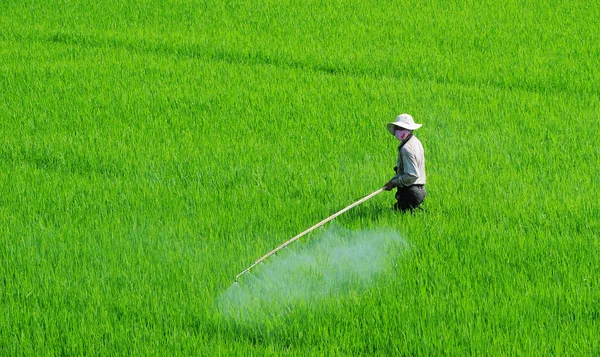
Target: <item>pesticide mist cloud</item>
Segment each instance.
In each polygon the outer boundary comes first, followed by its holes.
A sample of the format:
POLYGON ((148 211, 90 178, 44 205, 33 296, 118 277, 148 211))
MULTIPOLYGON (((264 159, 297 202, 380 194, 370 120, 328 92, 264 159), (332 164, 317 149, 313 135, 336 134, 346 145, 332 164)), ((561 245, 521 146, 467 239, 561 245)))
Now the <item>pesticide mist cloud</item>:
POLYGON ((394 259, 399 257, 407 248, 407 244, 398 233, 390 230, 374 230, 352 231, 336 226, 321 230, 306 243, 296 242, 279 253, 268 258, 265 262, 244 275, 239 282, 231 286, 217 301, 218 310, 227 317, 241 321, 254 320, 283 315, 297 304, 309 302, 314 305, 324 298, 339 297, 366 287, 372 284, 377 275, 391 268, 394 259))

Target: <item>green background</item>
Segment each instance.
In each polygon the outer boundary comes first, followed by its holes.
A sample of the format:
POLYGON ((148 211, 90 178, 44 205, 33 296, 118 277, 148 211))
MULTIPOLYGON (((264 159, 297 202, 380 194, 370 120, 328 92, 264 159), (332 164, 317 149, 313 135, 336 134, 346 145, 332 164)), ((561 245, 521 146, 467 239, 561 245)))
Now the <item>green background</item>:
POLYGON ((596 1, 462 1, 163 1, 2 1, 0 10, 0 355, 280 355, 597 355, 600 351, 600 200, 600 147, 596 141, 600 126, 600 31, 596 18, 600 7, 596 1), (371 285, 319 301, 294 304, 293 312, 248 324, 225 317, 214 302, 229 288, 235 275, 268 251, 317 222, 381 187, 392 176, 397 144, 384 126, 404 111, 424 125, 417 133, 426 150, 428 195, 423 210, 409 216, 391 212, 392 193, 382 194, 335 220, 350 230, 385 229, 400 233, 411 248, 371 285))

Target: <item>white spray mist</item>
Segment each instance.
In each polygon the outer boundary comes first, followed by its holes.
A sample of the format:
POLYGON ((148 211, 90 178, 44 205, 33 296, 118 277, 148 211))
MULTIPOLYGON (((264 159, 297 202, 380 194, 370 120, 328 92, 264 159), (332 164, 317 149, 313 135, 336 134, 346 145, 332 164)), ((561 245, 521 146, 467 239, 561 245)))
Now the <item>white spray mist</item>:
POLYGON ((408 246, 398 233, 390 230, 374 230, 352 231, 334 225, 326 229, 322 229, 306 243, 297 242, 269 258, 246 274, 217 300, 217 308, 227 318, 239 322, 259 322, 272 317, 285 315, 300 303, 304 305, 316 305, 325 298, 340 297, 354 291, 359 291, 373 283, 375 277, 391 267, 393 260, 407 250, 408 246))

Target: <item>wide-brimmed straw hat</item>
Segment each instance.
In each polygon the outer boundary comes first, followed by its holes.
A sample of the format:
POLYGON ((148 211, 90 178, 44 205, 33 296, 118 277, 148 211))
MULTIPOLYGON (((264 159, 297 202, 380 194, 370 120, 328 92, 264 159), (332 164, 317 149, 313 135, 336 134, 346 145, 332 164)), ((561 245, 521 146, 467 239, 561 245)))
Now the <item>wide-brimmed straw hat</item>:
POLYGON ((407 114, 402 114, 397 116, 395 121, 387 124, 387 128, 390 133, 394 135, 396 128, 400 128, 410 130, 415 130, 421 127, 423 124, 418 124, 414 122, 414 120, 411 115, 407 114))

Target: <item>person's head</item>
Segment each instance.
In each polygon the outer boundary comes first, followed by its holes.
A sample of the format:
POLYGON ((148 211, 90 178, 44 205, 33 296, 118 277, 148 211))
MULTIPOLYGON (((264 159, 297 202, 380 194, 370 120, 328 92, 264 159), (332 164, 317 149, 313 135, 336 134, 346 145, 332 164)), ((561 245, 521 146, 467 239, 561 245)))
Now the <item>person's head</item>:
POLYGON ((412 134, 412 131, 416 130, 422 126, 422 124, 418 124, 414 122, 414 120, 411 115, 407 114, 402 114, 397 116, 395 121, 387 124, 387 128, 390 133, 396 137, 396 130, 404 130, 408 131, 412 134))

